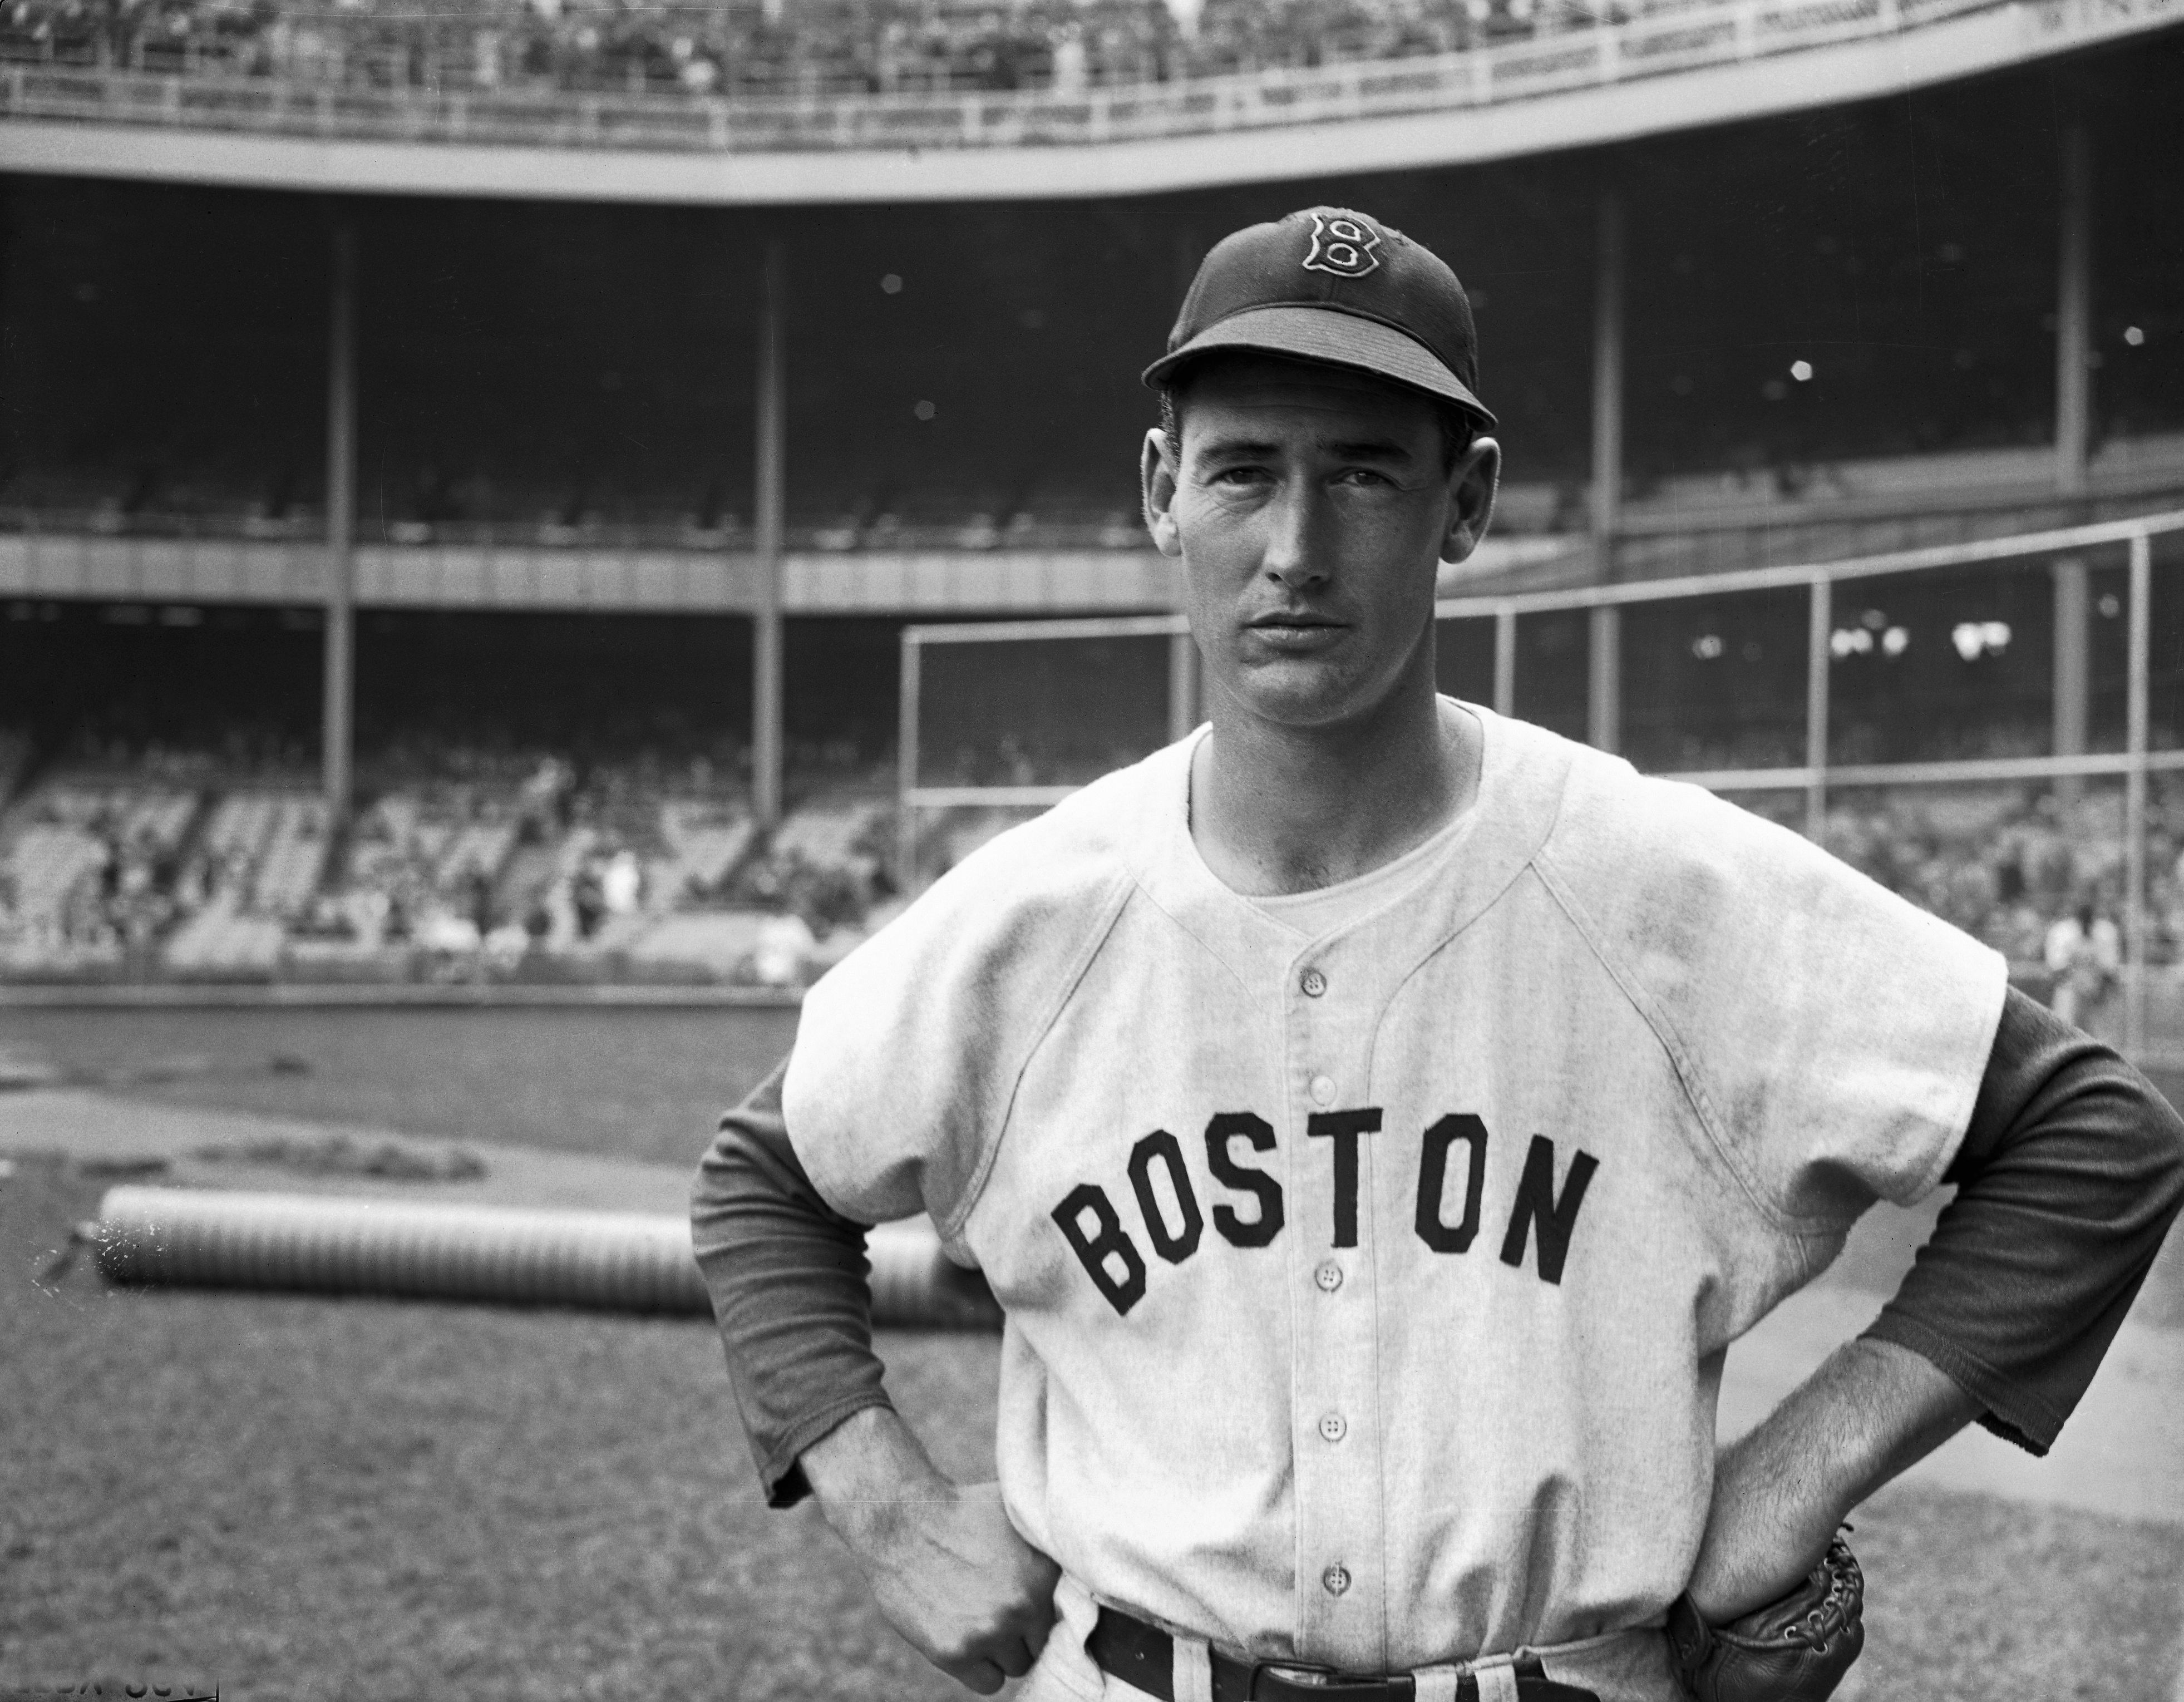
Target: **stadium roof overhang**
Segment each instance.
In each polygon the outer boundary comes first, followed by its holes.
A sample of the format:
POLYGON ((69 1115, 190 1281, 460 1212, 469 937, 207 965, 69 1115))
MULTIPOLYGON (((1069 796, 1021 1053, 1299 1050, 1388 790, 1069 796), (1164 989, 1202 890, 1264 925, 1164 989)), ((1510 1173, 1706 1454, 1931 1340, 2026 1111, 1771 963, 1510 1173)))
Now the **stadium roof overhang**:
POLYGON ((887 203, 1104 197, 1489 161, 1597 145, 1902 93, 2152 32, 2184 18, 2183 0, 2021 0, 1894 33, 1646 78, 1459 109, 1074 146, 735 153, 335 139, 131 124, 0 119, 0 170, 315 192, 747 206, 887 203))

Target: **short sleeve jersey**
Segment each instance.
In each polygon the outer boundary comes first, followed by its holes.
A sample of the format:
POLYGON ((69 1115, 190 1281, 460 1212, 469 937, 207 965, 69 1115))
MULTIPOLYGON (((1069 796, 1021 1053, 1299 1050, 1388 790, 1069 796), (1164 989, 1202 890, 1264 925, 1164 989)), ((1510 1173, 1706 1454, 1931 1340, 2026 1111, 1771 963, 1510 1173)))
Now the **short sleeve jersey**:
MULTIPOLYGON (((1188 827, 1192 737, 1106 778, 974 854, 811 989, 785 1082, 785 1126, 816 1188, 840 1212, 871 1222, 928 1210, 952 1250, 981 1265, 1006 1313, 996 1447, 1005 1501, 1022 1533, 1064 1568, 1064 1601, 1102 1600, 1256 1657, 1384 1671, 1623 1635, 1658 1618, 1690 1572, 1708 1507, 1719 1378, 1725 1345, 1828 1263, 1875 1197, 1910 1203, 1936 1185, 1966 1127, 2006 988, 1999 957, 1779 826, 1535 727, 1472 707, 1485 732, 1478 798, 1424 877, 1383 909, 1308 941, 1221 883, 1199 856, 1188 827)), ((1041 1664, 1061 1694, 1101 1694, 1078 1627, 1041 1664)))

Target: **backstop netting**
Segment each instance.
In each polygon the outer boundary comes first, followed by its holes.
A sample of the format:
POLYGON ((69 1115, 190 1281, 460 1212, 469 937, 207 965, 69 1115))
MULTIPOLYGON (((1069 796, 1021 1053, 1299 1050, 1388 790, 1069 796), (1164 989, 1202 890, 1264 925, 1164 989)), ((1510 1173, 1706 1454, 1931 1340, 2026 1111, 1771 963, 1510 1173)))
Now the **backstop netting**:
POLYGON ((1180 616, 911 626, 903 636, 899 865, 922 886, 1003 828, 1043 809, 1100 775, 1136 760, 1186 732, 1197 719, 1195 654, 1180 616))
MULTIPOLYGON (((2036 534, 1808 565, 1446 600, 1439 606, 1437 673, 1442 690, 1622 754, 1643 770, 1701 783, 1799 832, 2007 954, 2020 982, 2047 993, 2078 982, 2080 1017, 2137 1054, 2184 1060, 2184 513, 2164 514, 2036 534)), ((1195 657, 1179 616, 911 626, 904 636, 900 865, 922 885, 994 833, 1186 731, 1199 718, 1195 657)))

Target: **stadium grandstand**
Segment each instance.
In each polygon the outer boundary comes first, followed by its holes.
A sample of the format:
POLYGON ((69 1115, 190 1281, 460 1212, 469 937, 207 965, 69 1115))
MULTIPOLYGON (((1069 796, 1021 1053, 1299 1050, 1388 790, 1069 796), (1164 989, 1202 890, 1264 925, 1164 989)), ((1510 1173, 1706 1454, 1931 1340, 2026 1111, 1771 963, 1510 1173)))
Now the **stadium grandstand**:
POLYGON ((2166 214, 2184 142, 2184 37, 2161 5, 2057 0, 1242 0, 730 5, 0 0, 0 982, 803 982, 981 837, 1192 720, 1195 689, 1167 572, 1137 520, 1136 447, 1155 412, 1138 381, 1204 248, 1233 227, 1322 199, 1365 207, 1451 258, 1472 293, 1508 465, 1493 539, 1442 584, 1448 687, 1733 792, 2006 949, 2031 983, 2065 974, 2064 927, 2120 922, 2157 969, 2184 956, 2184 546, 2159 517, 2184 509, 2184 233, 2166 214))

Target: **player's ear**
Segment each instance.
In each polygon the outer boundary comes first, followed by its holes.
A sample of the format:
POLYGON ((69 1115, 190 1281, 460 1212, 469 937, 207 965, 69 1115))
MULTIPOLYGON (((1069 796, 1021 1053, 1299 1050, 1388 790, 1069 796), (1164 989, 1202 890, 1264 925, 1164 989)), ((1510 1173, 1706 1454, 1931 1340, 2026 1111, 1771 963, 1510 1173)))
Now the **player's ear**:
POLYGON ((1179 535, 1172 512, 1178 481, 1178 471, 1165 431, 1159 426, 1148 430, 1141 451, 1141 491, 1143 517, 1156 548, 1164 555, 1175 559, 1180 556, 1179 535))
POLYGON ((1501 453, 1498 443, 1491 437, 1480 436, 1457 457, 1448 475, 1448 520, 1440 559, 1451 565, 1466 560, 1483 540, 1490 526, 1498 486, 1501 453))

